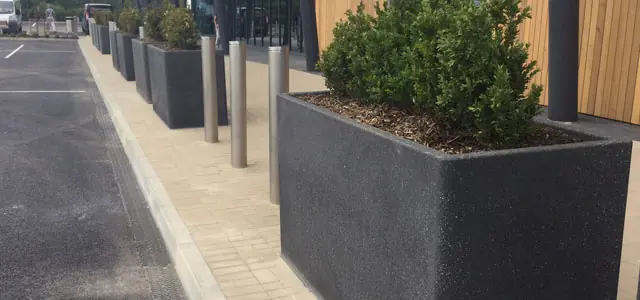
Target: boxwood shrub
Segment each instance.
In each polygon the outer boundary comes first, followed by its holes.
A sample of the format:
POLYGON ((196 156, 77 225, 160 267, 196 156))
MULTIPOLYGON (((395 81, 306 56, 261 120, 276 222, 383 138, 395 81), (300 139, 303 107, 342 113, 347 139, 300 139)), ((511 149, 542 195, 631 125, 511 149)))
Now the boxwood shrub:
POLYGON ((169 48, 181 50, 192 50, 197 48, 197 44, 199 37, 193 17, 189 9, 183 8, 175 8, 167 11, 163 19, 162 24, 164 39, 167 41, 169 48))
POLYGON ((361 3, 356 12, 348 11, 345 19, 335 26, 333 43, 320 55, 319 68, 325 75, 327 85, 335 96, 352 98, 364 104, 384 104, 428 115, 447 128, 473 136, 495 148, 517 147, 529 136, 533 124, 532 120, 539 112, 539 98, 543 88, 530 82, 537 71, 536 62, 528 60, 528 46, 518 39, 519 27, 530 15, 530 8, 522 5, 521 0, 495 0, 478 2, 474 0, 394 0, 390 6, 383 8, 376 6, 376 16, 368 15, 361 3))

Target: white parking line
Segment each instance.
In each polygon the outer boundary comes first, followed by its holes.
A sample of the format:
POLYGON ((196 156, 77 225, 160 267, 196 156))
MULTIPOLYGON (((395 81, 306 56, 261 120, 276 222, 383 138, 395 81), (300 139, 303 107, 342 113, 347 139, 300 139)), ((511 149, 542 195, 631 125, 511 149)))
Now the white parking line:
POLYGON ((12 52, 8 54, 8 55, 3 58, 7 59, 11 57, 11 56, 17 52, 22 48, 24 47, 24 44, 21 45, 12 52))
MULTIPOLYGON (((76 53, 76 51, 58 50, 21 50, 22 53, 63 53, 76 53)), ((6 50, 0 49, 0 52, 16 51, 14 50, 6 50)))
POLYGON ((37 91, 39 90, 33 91, 12 91, 8 90, 2 91, 0 89, 0 93, 84 93, 87 91, 81 90, 43 90, 37 91))

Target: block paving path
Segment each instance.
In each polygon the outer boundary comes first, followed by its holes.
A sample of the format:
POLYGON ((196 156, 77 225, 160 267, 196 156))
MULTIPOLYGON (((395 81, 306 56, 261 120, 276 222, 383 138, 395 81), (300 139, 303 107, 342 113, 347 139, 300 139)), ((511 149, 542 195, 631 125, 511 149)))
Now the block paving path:
MULTIPOLYGON (((85 56, 92 67, 105 101, 112 101, 111 105, 118 107, 180 216, 226 299, 233 300, 292 299, 301 300, 317 299, 302 283, 280 257, 279 207, 269 203, 268 166, 268 66, 263 63, 247 61, 248 155, 249 168, 235 169, 230 166, 230 135, 229 126, 219 128, 220 143, 205 144, 203 128, 176 130, 169 130, 137 93, 134 82, 126 82, 112 67, 110 57, 100 55, 92 45, 90 38, 82 37, 79 42, 85 56)), ((620 276, 619 299, 632 300, 636 296, 640 260, 640 143, 635 143, 631 181, 620 276)), ((291 91, 325 90, 324 77, 291 69, 290 78, 291 91)), ((229 75, 227 59, 226 68, 229 75)))

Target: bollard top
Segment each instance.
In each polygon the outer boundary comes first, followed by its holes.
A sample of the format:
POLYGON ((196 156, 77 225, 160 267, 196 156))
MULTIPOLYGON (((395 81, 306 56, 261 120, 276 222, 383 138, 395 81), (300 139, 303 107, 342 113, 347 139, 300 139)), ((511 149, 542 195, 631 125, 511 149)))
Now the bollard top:
POLYGON ((244 41, 230 41, 229 44, 231 45, 235 45, 233 46, 237 45, 241 45, 244 44, 244 41))
POLYGON ((270 46, 268 49, 269 52, 284 52, 289 50, 288 46, 270 46))
POLYGON ((207 41, 211 40, 213 37, 209 35, 204 35, 200 37, 202 38, 200 39, 207 41))

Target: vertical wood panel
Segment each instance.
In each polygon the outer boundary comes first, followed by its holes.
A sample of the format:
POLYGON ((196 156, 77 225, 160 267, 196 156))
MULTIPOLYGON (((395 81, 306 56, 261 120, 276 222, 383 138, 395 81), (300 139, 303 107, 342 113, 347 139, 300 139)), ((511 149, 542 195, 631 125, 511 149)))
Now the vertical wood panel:
POLYGON ((606 103, 604 94, 605 88, 605 82, 607 78, 607 74, 611 73, 610 69, 613 68, 613 60, 610 60, 609 52, 611 51, 611 39, 613 30, 612 26, 614 7, 613 1, 607 1, 604 30, 603 43, 603 49, 601 57, 601 67, 598 73, 598 81, 597 88, 596 105, 594 115, 599 116, 605 115, 608 107, 606 103))
POLYGON ((590 71, 589 88, 584 92, 588 94, 589 99, 586 112, 585 113, 593 115, 595 112, 597 101, 598 78, 600 73, 603 48, 604 29, 607 12, 607 0, 598 0, 596 25, 595 28, 595 40, 594 42, 595 46, 592 58, 592 70, 590 71))
POLYGON ((640 55, 640 37, 638 33, 640 30, 640 16, 638 12, 640 0, 633 0, 629 9, 629 22, 630 26, 633 26, 633 30, 630 30, 628 35, 631 42, 629 57, 629 61, 625 64, 629 68, 627 72, 627 79, 624 88, 621 89, 621 97, 624 97, 624 105, 620 107, 623 113, 615 118, 627 122, 631 122, 631 118, 633 113, 634 99, 634 95, 636 80, 638 76, 638 68, 637 62, 640 55))
MULTIPOLYGON (((590 42, 593 34, 595 40, 595 30, 591 30, 592 17, 591 16, 593 11, 592 6, 593 0, 589 0, 586 2, 582 2, 580 6, 584 12, 584 18, 581 29, 579 29, 580 34, 579 43, 579 65, 581 69, 586 69, 588 66, 589 47, 593 48, 593 44, 590 42)), ((578 110, 582 112, 584 106, 586 108, 584 90, 584 83, 589 81, 585 80, 588 75, 584 70, 580 70, 578 80, 578 86, 580 87, 578 90, 578 110)))
POLYGON ((622 64, 624 59, 624 49, 626 42, 626 37, 627 27, 626 25, 629 0, 625 0, 618 3, 620 10, 618 16, 614 21, 614 28, 618 28, 617 33, 617 40, 616 44, 614 66, 615 70, 613 73, 612 81, 610 83, 611 90, 609 94, 609 110, 607 116, 609 118, 615 118, 618 107, 618 90, 623 68, 622 64))
MULTIPOLYGON (((640 124, 640 14, 640 0, 580 0, 579 55, 579 108, 580 112, 637 124, 640 124)), ((544 85, 545 89, 540 100, 541 104, 548 105, 548 65, 548 0, 523 0, 522 5, 530 6, 532 18, 520 26, 520 35, 523 42, 530 44, 529 52, 531 60, 537 60, 540 71, 534 78, 533 82, 544 85)), ((361 0, 316 0, 317 23, 320 50, 326 49, 333 39, 332 31, 338 21, 345 18, 346 9, 355 10, 361 0)), ((369 13, 374 14, 374 4, 379 0, 363 0, 369 13)))

